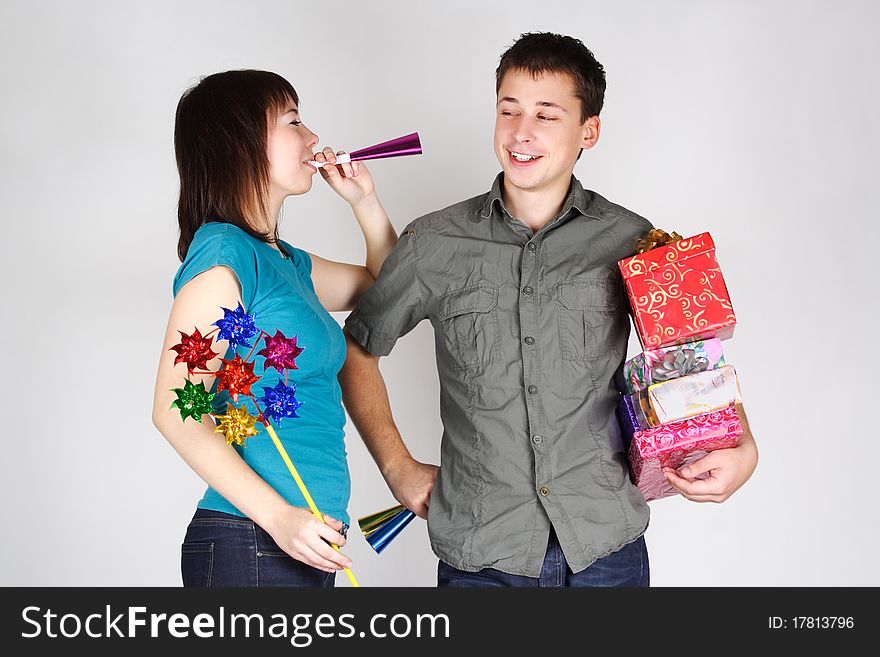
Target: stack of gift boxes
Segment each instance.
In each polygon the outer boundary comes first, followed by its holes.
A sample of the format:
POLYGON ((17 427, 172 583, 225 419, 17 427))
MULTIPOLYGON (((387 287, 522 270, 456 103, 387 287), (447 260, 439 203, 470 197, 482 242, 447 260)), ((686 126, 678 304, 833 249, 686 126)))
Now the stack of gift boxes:
POLYGON ((676 490, 668 483, 662 471, 664 467, 679 468, 704 456, 712 450, 734 447, 743 431, 736 409, 741 400, 736 371, 724 359, 721 341, 731 337, 736 321, 729 295, 715 257, 714 243, 707 232, 685 239, 659 231, 653 231, 639 246, 639 254, 618 263, 626 288, 643 352, 625 363, 623 371, 623 395, 618 411, 627 444, 632 479, 648 501, 676 494, 676 490))

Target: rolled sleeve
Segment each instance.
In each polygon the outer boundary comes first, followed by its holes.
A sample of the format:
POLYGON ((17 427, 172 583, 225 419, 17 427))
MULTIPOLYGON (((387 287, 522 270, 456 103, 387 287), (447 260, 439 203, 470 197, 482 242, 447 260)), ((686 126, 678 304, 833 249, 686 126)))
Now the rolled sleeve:
POLYGON ((403 232, 397 244, 385 260, 375 284, 362 295, 355 309, 346 319, 345 329, 364 349, 377 356, 385 356, 390 353, 398 339, 409 332, 422 320, 426 318, 423 290, 417 267, 416 236, 411 224, 403 232))

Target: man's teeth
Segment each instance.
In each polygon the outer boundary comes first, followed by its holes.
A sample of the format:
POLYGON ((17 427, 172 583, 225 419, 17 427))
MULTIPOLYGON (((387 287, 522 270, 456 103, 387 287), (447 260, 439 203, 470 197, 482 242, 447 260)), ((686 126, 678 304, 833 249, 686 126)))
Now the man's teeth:
POLYGON ((514 152, 510 152, 512 156, 519 161, 524 161, 522 162, 533 160, 538 158, 538 156, 532 156, 518 153, 514 152))

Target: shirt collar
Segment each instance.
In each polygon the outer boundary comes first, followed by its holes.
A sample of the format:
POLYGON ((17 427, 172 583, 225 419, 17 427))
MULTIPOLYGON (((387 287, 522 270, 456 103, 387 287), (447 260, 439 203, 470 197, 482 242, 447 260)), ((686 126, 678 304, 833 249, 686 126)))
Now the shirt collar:
MULTIPOLYGON (((576 177, 572 175, 568 194, 556 221, 563 217, 573 208, 581 215, 601 220, 601 215, 593 208, 594 203, 593 194, 584 189, 576 177)), ((498 207, 509 215, 503 203, 502 190, 504 173, 500 172, 496 177, 487 198, 482 207, 480 214, 481 218, 489 218, 497 204, 498 207)))

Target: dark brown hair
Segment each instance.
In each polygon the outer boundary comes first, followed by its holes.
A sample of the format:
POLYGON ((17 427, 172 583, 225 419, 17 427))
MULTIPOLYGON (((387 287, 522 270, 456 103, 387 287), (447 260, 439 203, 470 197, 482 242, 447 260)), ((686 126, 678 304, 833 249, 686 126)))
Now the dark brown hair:
POLYGON ((287 111, 291 102, 298 106, 298 95, 289 82, 275 73, 252 70, 234 70, 207 76, 183 94, 178 104, 175 117, 174 146, 180 181, 178 212, 179 230, 178 257, 183 261, 197 229, 206 222, 223 222, 235 225, 258 239, 270 243, 278 239, 277 226, 274 235, 254 229, 254 219, 266 214, 270 172, 267 151, 268 122, 270 114, 287 111))
POLYGON ((568 74, 574 82, 575 92, 581 103, 581 124, 592 116, 598 116, 603 106, 606 85, 604 68, 595 58, 591 51, 578 39, 554 33, 527 33, 522 35, 501 57, 496 73, 496 94, 504 77, 510 70, 523 70, 534 76, 546 73, 561 73, 568 74))

